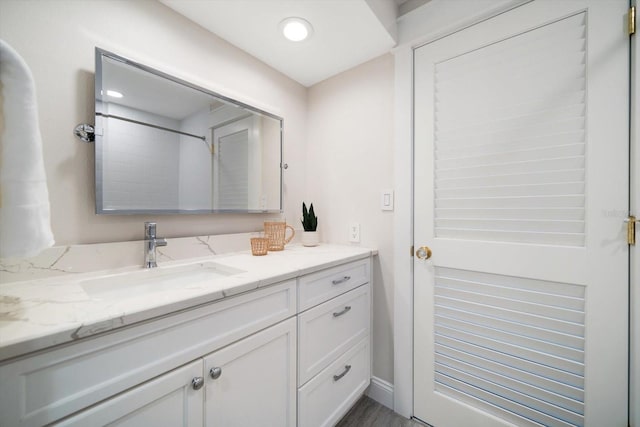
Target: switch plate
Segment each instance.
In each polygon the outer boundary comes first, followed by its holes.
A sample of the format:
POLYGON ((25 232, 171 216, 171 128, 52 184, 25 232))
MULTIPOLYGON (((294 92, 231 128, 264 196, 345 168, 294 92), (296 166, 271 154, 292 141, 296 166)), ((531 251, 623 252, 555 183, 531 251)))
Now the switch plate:
POLYGON ((390 190, 382 190, 381 195, 381 210, 386 211, 393 211, 394 209, 394 191, 389 189, 390 190))
POLYGON ((349 226, 349 242, 355 243, 359 243, 360 241, 360 224, 358 223, 351 223, 349 226))

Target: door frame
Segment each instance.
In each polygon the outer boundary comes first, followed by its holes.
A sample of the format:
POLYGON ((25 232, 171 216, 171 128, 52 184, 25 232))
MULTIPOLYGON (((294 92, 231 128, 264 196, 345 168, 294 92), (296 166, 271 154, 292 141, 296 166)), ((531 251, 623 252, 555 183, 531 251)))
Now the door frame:
MULTIPOLYGON (((640 421, 640 244, 636 242, 636 246, 630 248, 630 279, 631 283, 630 296, 630 403, 629 422, 631 426, 640 427, 640 421)), ((630 136, 631 140, 630 167, 631 178, 630 187, 630 205, 631 211, 636 217, 640 217, 640 121, 632 119, 638 117, 640 102, 640 44, 637 39, 639 34, 637 29, 636 34, 631 40, 632 55, 631 60, 631 105, 630 136)), ((636 235, 640 237, 640 225, 636 225, 636 235)), ((638 1, 631 2, 638 8, 638 1)), ((636 26, 639 21, 636 16, 636 26)))
MULTIPOLYGON (((395 412, 406 417, 413 416, 413 260, 409 250, 413 245, 413 196, 413 87, 414 49, 527 3, 532 0, 494 0, 483 2, 468 0, 449 2, 445 0, 433 0, 425 6, 401 18, 398 23, 399 44, 392 52, 395 57, 395 78, 394 170, 396 201, 396 211, 394 217, 394 375, 393 397, 395 412)), ((631 402, 636 402, 640 408, 640 340, 631 343, 631 355, 633 362, 631 368, 631 402)), ((640 337, 640 314, 634 318, 633 313, 640 313, 640 287, 636 286, 635 306, 630 307, 633 324, 631 328, 636 337, 640 337)), ((632 193, 639 193, 637 200, 631 200, 636 216, 640 217, 640 171, 632 168, 632 193)), ((631 120, 633 146, 638 147, 632 155, 632 166, 640 164, 640 133, 636 128, 637 123, 631 120)), ((640 64, 637 59, 640 49, 637 42, 631 42, 634 53, 634 77, 638 75, 640 64)), ((632 105, 640 105, 640 89, 632 83, 632 105)), ((630 414, 630 425, 640 427, 640 410, 630 414)), ((636 265, 640 265, 640 247, 631 252, 636 265)), ((631 271, 631 283, 638 282, 640 271, 631 271)))

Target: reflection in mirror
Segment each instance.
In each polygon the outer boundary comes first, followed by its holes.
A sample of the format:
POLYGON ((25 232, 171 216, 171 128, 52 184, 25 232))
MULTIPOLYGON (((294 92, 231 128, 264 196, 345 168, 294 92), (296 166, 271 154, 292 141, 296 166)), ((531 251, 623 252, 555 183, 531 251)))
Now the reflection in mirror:
POLYGON ((96 213, 201 213, 224 212, 280 212, 282 208, 282 118, 230 99, 100 49, 96 49, 96 213))

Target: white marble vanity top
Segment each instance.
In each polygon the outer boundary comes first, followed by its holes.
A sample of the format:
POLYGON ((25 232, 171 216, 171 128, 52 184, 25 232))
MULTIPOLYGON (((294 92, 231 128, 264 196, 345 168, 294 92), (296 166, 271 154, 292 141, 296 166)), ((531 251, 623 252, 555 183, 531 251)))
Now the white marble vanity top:
POLYGON ((281 252, 271 252, 266 256, 252 256, 249 251, 202 257, 162 263, 159 268, 202 262, 210 262, 242 272, 208 281, 191 280, 187 283, 176 280, 170 285, 143 292, 89 295, 81 285, 88 280, 114 274, 139 271, 141 267, 131 267, 65 276, 5 283, 0 283, 0 361, 146 320, 262 287, 336 265, 370 256, 371 250, 358 247, 324 244, 313 248, 291 245, 281 252))

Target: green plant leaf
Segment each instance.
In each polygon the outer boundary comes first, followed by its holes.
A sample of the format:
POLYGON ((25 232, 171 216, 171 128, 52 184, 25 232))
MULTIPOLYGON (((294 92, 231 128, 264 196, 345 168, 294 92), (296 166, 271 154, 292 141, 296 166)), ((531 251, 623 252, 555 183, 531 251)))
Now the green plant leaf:
POLYGON ((305 202, 303 202, 303 215, 301 219, 302 224, 305 231, 316 231, 317 227, 317 218, 314 211, 313 204, 311 203, 308 210, 305 202))

